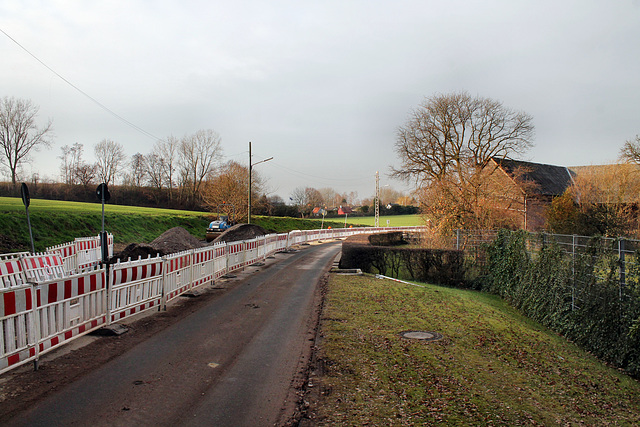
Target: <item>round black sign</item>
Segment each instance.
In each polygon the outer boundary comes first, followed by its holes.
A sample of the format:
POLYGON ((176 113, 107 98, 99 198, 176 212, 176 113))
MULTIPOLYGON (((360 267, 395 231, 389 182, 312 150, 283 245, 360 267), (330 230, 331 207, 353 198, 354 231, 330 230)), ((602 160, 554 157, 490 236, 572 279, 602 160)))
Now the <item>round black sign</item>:
POLYGON ((96 194, 98 198, 98 199, 105 202, 109 201, 110 197, 110 193, 106 184, 102 183, 97 187, 96 194))

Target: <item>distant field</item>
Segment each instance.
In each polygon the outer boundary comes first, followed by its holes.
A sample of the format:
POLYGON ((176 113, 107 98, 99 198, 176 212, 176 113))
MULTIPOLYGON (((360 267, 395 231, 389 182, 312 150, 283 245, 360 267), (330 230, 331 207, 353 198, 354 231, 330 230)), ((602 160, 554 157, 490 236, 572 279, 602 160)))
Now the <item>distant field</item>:
MULTIPOLYGON (((424 221, 421 215, 416 214, 414 215, 401 215, 379 216, 379 226, 384 227, 389 226, 393 227, 404 226, 424 226, 424 221)), ((351 225, 374 226, 375 221, 375 217, 371 216, 363 217, 357 217, 348 217, 346 222, 347 226, 351 225)), ((344 226, 345 222, 344 217, 340 218, 331 218, 330 221, 338 223, 344 226)), ((316 221, 321 221, 321 219, 313 219, 316 221)), ((325 223, 329 220, 325 218, 325 223)))

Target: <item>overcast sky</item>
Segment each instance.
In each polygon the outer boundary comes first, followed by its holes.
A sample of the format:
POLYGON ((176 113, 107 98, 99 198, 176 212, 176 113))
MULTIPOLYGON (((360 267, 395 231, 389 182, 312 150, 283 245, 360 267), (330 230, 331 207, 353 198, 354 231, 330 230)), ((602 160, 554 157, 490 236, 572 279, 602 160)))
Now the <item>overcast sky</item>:
POLYGON ((408 115, 426 96, 460 91, 501 101, 507 107, 532 114, 536 131, 535 145, 524 160, 567 166, 614 162, 623 143, 640 133, 640 0, 435 1, 427 0, 218 1, 66 0, 7 0, 0 2, 0 28, 49 67, 97 101, 146 132, 137 130, 104 110, 42 65, 4 34, 0 34, 0 95, 28 99, 40 107, 40 120, 53 119, 55 132, 53 148, 38 153, 27 173, 36 172, 42 177, 58 178, 61 146, 84 143, 86 160, 93 161, 93 145, 106 138, 122 143, 128 155, 149 153, 155 139, 191 134, 201 129, 213 129, 221 135, 225 158, 248 163, 248 141, 252 141, 254 162, 273 156, 275 160, 256 166, 273 192, 288 200, 293 189, 300 186, 332 187, 341 192, 356 191, 362 199, 375 193, 375 172, 380 171, 381 184, 402 190, 405 186, 388 178, 389 167, 399 164, 393 148, 396 128, 406 122, 408 115))

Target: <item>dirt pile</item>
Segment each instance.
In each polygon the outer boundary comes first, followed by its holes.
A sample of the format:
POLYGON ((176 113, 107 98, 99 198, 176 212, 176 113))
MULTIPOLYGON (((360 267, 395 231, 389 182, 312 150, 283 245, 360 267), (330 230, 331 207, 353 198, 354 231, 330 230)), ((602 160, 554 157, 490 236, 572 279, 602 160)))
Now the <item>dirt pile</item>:
POLYGON ((199 240, 182 227, 174 227, 163 233, 150 243, 150 246, 166 254, 178 252, 186 250, 200 248, 205 245, 199 240))
POLYGON ((249 240, 261 236, 268 234, 265 229, 259 226, 251 224, 238 224, 231 227, 211 242, 210 245, 221 242, 231 242, 236 241, 249 240))
POLYGON ((186 250, 194 249, 203 247, 204 243, 200 241, 189 233, 188 231, 181 227, 175 227, 168 230, 159 236, 149 244, 143 243, 133 243, 127 246, 122 252, 115 254, 110 261, 115 262, 118 260, 126 262, 129 258, 133 260, 140 258, 138 257, 146 258, 150 255, 152 257, 159 255, 161 256, 186 250))

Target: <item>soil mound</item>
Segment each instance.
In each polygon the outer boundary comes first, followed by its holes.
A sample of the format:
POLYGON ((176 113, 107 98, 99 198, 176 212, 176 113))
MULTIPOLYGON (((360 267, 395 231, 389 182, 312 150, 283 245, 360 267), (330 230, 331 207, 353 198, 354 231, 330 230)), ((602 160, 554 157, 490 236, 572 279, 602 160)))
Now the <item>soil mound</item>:
POLYGON ((248 240, 268 234, 266 230, 259 226, 251 224, 238 224, 231 227, 211 242, 210 245, 221 242, 230 242, 248 240))
POLYGON ((116 262, 117 260, 126 261, 130 258, 133 260, 140 258, 138 257, 147 258, 150 254, 152 258, 158 255, 162 256, 186 250, 200 248, 205 245, 182 227, 175 227, 168 230, 159 236, 149 244, 143 243, 133 243, 129 245, 121 252, 114 255, 110 262, 116 262))
POLYGON ((202 242, 195 237, 191 235, 188 231, 181 227, 174 227, 163 233, 150 243, 150 246, 166 254, 178 252, 191 249, 196 249, 205 246, 202 242))
POLYGON ((158 255, 162 256, 164 254, 155 249, 151 246, 147 244, 143 243, 140 244, 136 243, 132 243, 127 246, 120 252, 115 254, 110 260, 111 263, 117 262, 119 259, 121 262, 125 262, 129 260, 136 260, 139 258, 145 259, 151 256, 152 258, 158 255))

